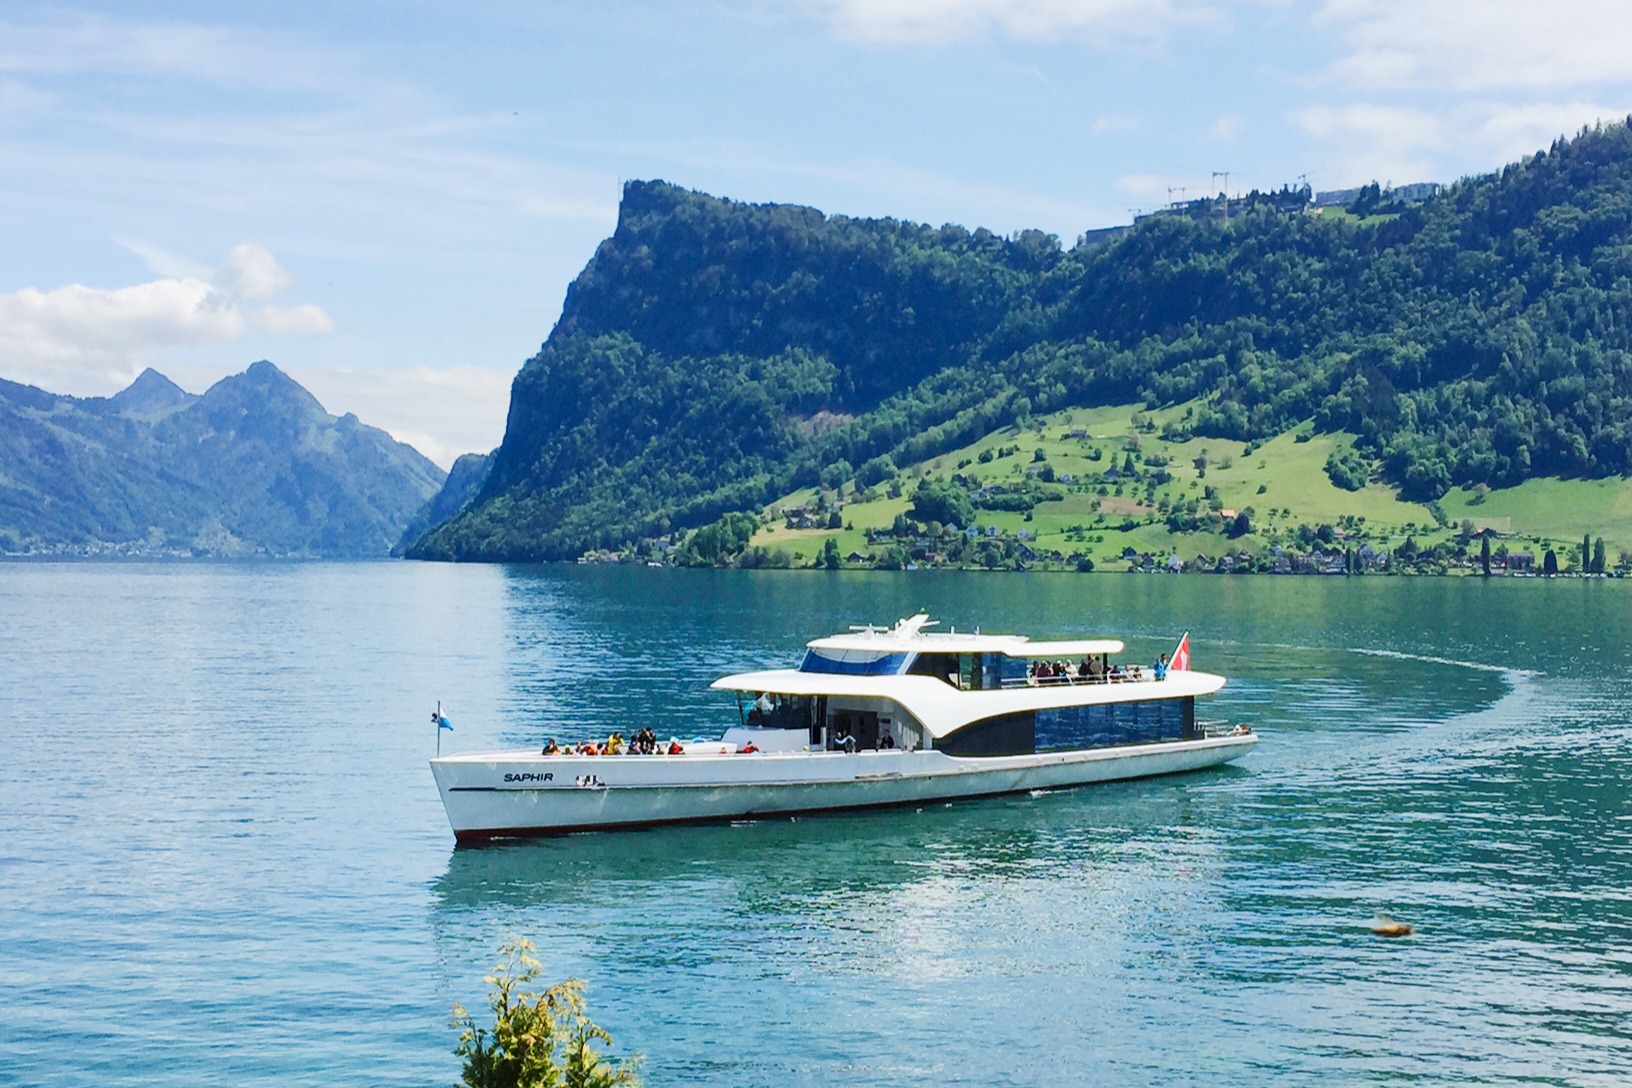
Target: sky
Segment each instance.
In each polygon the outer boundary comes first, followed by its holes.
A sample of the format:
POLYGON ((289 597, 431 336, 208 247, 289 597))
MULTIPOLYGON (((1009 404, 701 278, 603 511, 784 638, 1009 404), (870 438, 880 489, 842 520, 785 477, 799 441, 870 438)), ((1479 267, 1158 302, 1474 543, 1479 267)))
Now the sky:
POLYGON ((232 4, 132 1, 72 6, 11 0, 0 11, 0 377, 78 396, 111 395, 151 365, 194 393, 264 357, 308 387, 332 413, 352 412, 447 466, 462 452, 486 452, 502 439, 511 378, 551 332, 568 286, 614 226, 623 181, 655 178, 741 201, 809 204, 829 213, 1057 233, 1064 242, 1174 200, 1306 182, 1316 189, 1454 179, 1489 172, 1592 124, 1632 114, 1632 18, 1608 0, 732 0, 238 1, 232 4))

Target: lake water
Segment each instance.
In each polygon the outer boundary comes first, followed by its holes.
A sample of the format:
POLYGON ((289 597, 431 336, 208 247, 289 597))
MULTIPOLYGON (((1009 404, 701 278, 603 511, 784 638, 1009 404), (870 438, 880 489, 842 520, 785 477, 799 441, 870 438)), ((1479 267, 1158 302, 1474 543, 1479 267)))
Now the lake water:
POLYGON ((647 1083, 733 1085, 1628 1084, 1632 1069, 1632 584, 1610 582, 699 572, 617 568, 502 568, 385 564, 0 564, 0 685, 8 715, 0 784, 0 1085, 443 1085, 458 1079, 449 1005, 483 1006, 485 974, 510 934, 535 940, 551 981, 577 974, 621 1052, 644 1052, 647 1083), (725 724, 735 705, 706 684, 721 672, 792 662, 808 638, 922 609, 960 628, 1121 637, 1148 660, 1190 629, 1196 667, 1233 678, 1207 716, 1252 722, 1263 741, 1242 766, 1188 776, 905 811, 591 836, 455 850, 428 769, 436 699, 454 721, 450 750, 517 745, 650 725, 683 734, 725 724), (1368 933, 1378 909, 1415 924, 1415 937, 1387 942, 1368 933))

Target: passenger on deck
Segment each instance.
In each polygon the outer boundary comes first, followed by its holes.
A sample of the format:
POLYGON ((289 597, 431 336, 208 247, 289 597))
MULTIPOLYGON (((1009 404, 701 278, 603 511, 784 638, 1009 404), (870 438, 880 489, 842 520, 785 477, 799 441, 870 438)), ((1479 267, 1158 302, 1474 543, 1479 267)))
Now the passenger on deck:
POLYGON ((879 748, 882 750, 892 750, 896 748, 896 744, 892 734, 889 729, 880 729, 879 748))
POLYGON ((834 750, 852 753, 856 751, 856 740, 849 732, 847 728, 841 726, 832 738, 832 745, 834 750))
POLYGON ((751 741, 750 741, 739 750, 741 754, 750 754, 760 752, 760 748, 751 741))
POLYGON ((1168 659, 1166 653, 1160 655, 1157 661, 1153 667, 1154 678, 1158 681, 1162 681, 1166 678, 1168 667, 1168 659))
POLYGON ((1119 663, 1111 666, 1108 678, 1110 682, 1121 682, 1124 678, 1123 668, 1119 663))
POLYGON ((684 753, 684 748, 677 739, 672 739, 667 749, 667 754, 672 755, 680 755, 684 753))
POLYGON ((552 755, 559 754, 561 750, 554 739, 550 737, 540 754, 547 755, 552 755))

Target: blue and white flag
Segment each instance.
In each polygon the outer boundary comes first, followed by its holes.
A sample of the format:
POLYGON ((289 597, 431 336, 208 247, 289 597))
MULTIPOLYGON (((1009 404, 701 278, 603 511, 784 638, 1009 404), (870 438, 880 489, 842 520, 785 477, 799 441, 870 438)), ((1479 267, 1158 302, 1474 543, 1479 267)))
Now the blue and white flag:
POLYGON ((439 711, 433 713, 433 717, 439 729, 453 730, 453 725, 450 719, 439 711))

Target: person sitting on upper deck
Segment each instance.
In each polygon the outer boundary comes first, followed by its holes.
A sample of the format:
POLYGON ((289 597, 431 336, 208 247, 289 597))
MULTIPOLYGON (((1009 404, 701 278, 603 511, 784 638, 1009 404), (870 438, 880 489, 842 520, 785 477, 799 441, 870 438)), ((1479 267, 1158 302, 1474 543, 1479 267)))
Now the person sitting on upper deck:
POLYGON ((1168 667, 1168 661, 1166 653, 1160 655, 1157 661, 1153 667, 1154 678, 1158 681, 1162 681, 1166 678, 1168 667))
POLYGON ((1110 667, 1108 678, 1110 682, 1121 682, 1124 678, 1123 667, 1118 663, 1110 667))
POLYGON ((672 755, 680 755, 684 753, 684 748, 677 739, 672 739, 667 749, 667 754, 672 755))
POLYGON ((552 755, 559 754, 561 750, 554 739, 550 737, 540 754, 547 755, 552 755))

